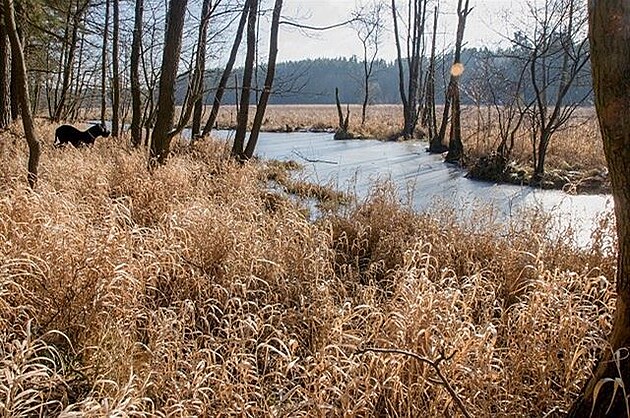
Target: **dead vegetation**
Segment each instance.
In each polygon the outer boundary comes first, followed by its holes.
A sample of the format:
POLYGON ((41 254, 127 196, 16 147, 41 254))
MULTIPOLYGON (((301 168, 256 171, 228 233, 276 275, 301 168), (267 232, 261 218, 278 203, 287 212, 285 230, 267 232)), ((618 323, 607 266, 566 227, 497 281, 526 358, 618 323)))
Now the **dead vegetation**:
MULTIPOLYGON (((0 410, 4 416, 90 416, 456 416, 464 411, 474 417, 561 415, 575 398, 603 346, 614 304, 614 244, 608 240, 606 219, 589 249, 575 249, 568 234, 550 238, 544 216, 523 213, 522 222, 496 224, 485 209, 462 222, 446 207, 433 214, 416 214, 399 204, 389 186, 376 186, 367 201, 340 208, 312 223, 295 201, 279 197, 268 190, 269 166, 255 162, 242 165, 231 162, 222 142, 209 140, 176 152, 165 166, 148 175, 145 155, 108 140, 96 142, 94 148, 56 150, 45 143, 38 191, 30 192, 25 181, 25 145, 5 134, 0 135, 0 293, 0 410), (457 397, 444 385, 434 367, 416 357, 434 361, 457 397)), ((40 135, 46 138, 53 127, 40 126, 40 135)))

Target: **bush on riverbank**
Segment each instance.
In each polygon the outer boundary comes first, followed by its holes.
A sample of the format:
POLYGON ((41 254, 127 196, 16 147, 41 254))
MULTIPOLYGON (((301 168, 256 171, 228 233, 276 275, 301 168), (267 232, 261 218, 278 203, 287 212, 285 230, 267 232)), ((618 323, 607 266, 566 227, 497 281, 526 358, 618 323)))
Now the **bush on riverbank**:
MULTIPOLYGON (((590 249, 575 250, 566 234, 549 239, 544 215, 523 213, 522 222, 506 225, 495 224, 491 208, 483 208, 468 221, 457 221, 451 208, 437 207, 434 214, 416 214, 401 205, 388 186, 377 186, 367 201, 344 207, 312 223, 301 205, 267 190, 269 166, 255 162, 243 165, 232 163, 222 142, 204 141, 176 152, 165 167, 147 175, 145 154, 109 140, 96 142, 94 148, 57 150, 45 144, 39 188, 34 194, 25 186, 25 144, 0 135, 0 349, 0 408, 10 415, 75 416, 208 416, 231 415, 260 416, 435 416, 456 414, 456 405, 431 368, 407 355, 369 352, 367 348, 401 349, 432 359, 447 355, 440 367, 471 416, 540 416, 567 408, 590 371, 609 326, 614 302, 614 259, 604 223, 590 249)), ((53 131, 51 127, 40 127, 43 138, 53 131)))

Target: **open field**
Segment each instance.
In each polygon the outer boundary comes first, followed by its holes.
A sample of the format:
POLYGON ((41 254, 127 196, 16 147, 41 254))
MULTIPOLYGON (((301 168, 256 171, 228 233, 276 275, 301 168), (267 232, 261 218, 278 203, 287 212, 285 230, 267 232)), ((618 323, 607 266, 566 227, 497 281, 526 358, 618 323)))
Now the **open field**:
MULTIPOLYGON (((604 218, 590 248, 579 250, 571 245, 570 231, 550 242, 544 213, 523 213, 520 222, 500 226, 493 221, 492 208, 483 208, 466 222, 454 222, 451 208, 439 207, 431 214, 416 214, 400 204, 388 185, 375 186, 371 198, 332 211, 315 221, 301 202, 267 187, 268 180, 282 177, 282 166, 255 161, 242 165, 232 162, 222 142, 209 140, 175 151, 167 165, 148 175, 144 153, 110 141, 99 141, 90 149, 55 149, 44 143, 38 191, 32 193, 25 184, 26 147, 20 135, 0 135, 0 349, 0 410, 7 416, 103 417, 108 416, 403 416, 460 416, 463 408, 473 417, 561 416, 578 393, 605 342, 614 306, 614 244, 608 240, 612 225, 604 218), (417 357, 439 361, 439 371, 455 392, 453 397, 433 367, 417 357)), ((54 126, 39 124, 40 136, 52 138, 54 126)))

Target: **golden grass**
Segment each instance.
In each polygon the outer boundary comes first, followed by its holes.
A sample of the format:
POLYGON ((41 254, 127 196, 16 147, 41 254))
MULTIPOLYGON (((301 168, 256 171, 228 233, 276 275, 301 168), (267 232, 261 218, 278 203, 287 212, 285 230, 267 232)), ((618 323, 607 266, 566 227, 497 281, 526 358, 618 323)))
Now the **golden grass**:
MULTIPOLYGON (((0 299, 0 416, 130 416, 457 416, 458 408, 430 366, 405 355, 364 351, 370 347, 405 350, 430 359, 453 355, 439 366, 470 415, 477 417, 538 416, 566 410, 589 373, 610 325, 614 302, 614 257, 603 226, 590 249, 577 251, 568 240, 546 238, 547 223, 543 214, 523 214, 523 222, 505 225, 494 222, 487 208, 468 221, 455 221, 453 212, 443 206, 433 214, 417 214, 399 205, 389 185, 376 186, 370 198, 311 222, 301 206, 289 199, 276 198, 270 206, 267 165, 255 162, 242 165, 231 162, 223 143, 213 140, 198 142, 193 149, 178 149, 166 165, 149 176, 144 155, 111 140, 97 141, 93 148, 55 150, 45 143, 38 191, 32 193, 25 184, 25 144, 0 135, 0 299)), ((49 137, 54 127, 39 126, 40 136, 49 137)))

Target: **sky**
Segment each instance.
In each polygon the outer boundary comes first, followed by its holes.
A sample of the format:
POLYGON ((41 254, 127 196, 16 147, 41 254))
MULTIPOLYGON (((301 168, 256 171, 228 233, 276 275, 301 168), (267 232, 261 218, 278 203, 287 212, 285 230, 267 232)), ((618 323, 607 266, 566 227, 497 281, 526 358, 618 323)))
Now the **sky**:
MULTIPOLYGON (((280 32, 278 61, 298 60, 307 58, 328 57, 349 57, 362 54, 361 44, 355 31, 348 27, 334 29, 323 32, 304 31, 283 25, 280 32)), ((508 22, 515 20, 515 15, 522 12, 522 0, 471 0, 470 4, 474 8, 468 18, 464 41, 471 47, 496 46, 511 32, 508 22)), ((327 26, 348 20, 352 11, 365 4, 367 0, 284 0, 283 18, 293 20, 306 25, 315 26, 327 26)), ((457 20, 457 0, 440 0, 440 27, 438 31, 438 49, 449 49, 454 43, 457 20)), ((386 20, 388 28, 384 35, 379 57, 388 60, 393 60, 396 55, 391 26, 391 8, 387 7, 386 20)), ((389 5, 391 0, 380 0, 389 5)))

